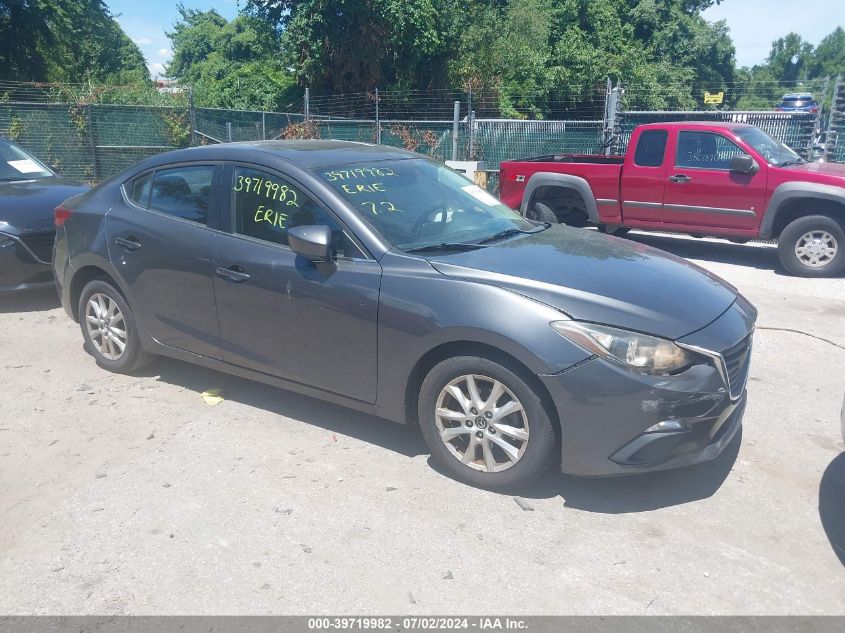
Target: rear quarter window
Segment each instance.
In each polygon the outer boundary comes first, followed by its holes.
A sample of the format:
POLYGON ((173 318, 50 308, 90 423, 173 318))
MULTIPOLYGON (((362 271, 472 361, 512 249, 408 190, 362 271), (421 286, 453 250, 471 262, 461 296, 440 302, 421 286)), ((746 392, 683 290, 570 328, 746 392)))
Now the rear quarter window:
POLYGON ((639 138, 635 152, 634 159, 634 164, 643 167, 658 167, 663 164, 668 135, 667 130, 650 130, 642 133, 639 138))

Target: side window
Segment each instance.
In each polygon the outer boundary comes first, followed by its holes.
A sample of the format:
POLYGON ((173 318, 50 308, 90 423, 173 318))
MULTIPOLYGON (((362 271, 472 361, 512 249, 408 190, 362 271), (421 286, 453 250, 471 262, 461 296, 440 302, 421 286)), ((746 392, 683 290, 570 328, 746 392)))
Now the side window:
POLYGON ((730 162, 733 157, 744 152, 731 141, 721 135, 709 132, 700 132, 682 131, 679 133, 676 165, 680 167, 689 167, 693 168, 726 170, 730 169, 730 162))
POLYGON ((334 249, 337 256, 362 257, 360 251, 345 235, 339 223, 302 192, 284 179, 269 173, 249 168, 235 167, 233 185, 234 229, 235 233, 282 245, 288 245, 287 230, 292 227, 306 225, 324 225, 332 228, 334 249))
POLYGON ((638 166, 649 167, 660 167, 663 163, 668 136, 667 130, 649 130, 642 133, 639 138, 635 152, 634 160, 634 164, 638 166))
POLYGON ((131 201, 140 207, 147 208, 149 204, 150 194, 152 188, 153 172, 150 172, 137 178, 126 186, 127 192, 131 201))
POLYGON ((157 170, 153 179, 149 207, 157 211, 180 218, 204 224, 207 222, 207 217, 213 180, 214 166, 191 166, 157 170))

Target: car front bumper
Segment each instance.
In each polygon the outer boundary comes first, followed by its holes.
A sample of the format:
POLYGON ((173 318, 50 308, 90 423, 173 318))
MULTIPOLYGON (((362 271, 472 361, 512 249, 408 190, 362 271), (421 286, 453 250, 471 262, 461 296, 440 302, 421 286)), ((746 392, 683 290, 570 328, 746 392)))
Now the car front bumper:
POLYGON ((751 352, 751 339, 756 311, 743 299, 711 324, 677 342, 702 350, 717 350, 711 354, 701 354, 701 362, 676 376, 654 376, 635 373, 615 363, 595 357, 557 374, 539 376, 554 401, 561 428, 561 471, 582 476, 609 476, 686 466, 710 460, 718 456, 731 441, 740 427, 746 406, 745 384, 748 376, 751 352), (744 346, 741 361, 733 364, 730 354, 739 344, 744 346))
POLYGON ((49 287, 53 285, 53 277, 50 263, 39 260, 23 243, 17 236, 0 233, 0 293, 49 287))

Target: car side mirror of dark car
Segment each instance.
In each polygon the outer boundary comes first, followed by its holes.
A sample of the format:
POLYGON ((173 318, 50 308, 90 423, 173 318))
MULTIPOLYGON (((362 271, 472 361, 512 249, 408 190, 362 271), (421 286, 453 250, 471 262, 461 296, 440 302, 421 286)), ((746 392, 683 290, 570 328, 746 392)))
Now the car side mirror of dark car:
POLYGON ((287 233, 289 245, 293 252, 303 256, 315 263, 325 263, 333 260, 332 245, 332 230, 326 225, 301 225, 287 229, 287 233))
POLYGON ((753 174, 757 172, 759 168, 755 160, 750 155, 744 154, 738 154, 731 159, 730 166, 730 170, 736 172, 746 174, 753 174))

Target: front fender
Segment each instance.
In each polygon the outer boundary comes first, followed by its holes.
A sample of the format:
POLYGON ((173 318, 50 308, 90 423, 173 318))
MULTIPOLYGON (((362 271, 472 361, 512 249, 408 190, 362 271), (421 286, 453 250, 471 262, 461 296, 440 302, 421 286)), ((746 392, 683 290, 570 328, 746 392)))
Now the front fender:
POLYGON ((821 200, 827 202, 833 202, 845 206, 845 189, 837 186, 806 182, 788 182, 780 185, 775 189, 766 208, 761 224, 759 233, 761 238, 771 238, 778 215, 786 209, 789 203, 799 199, 821 200))

